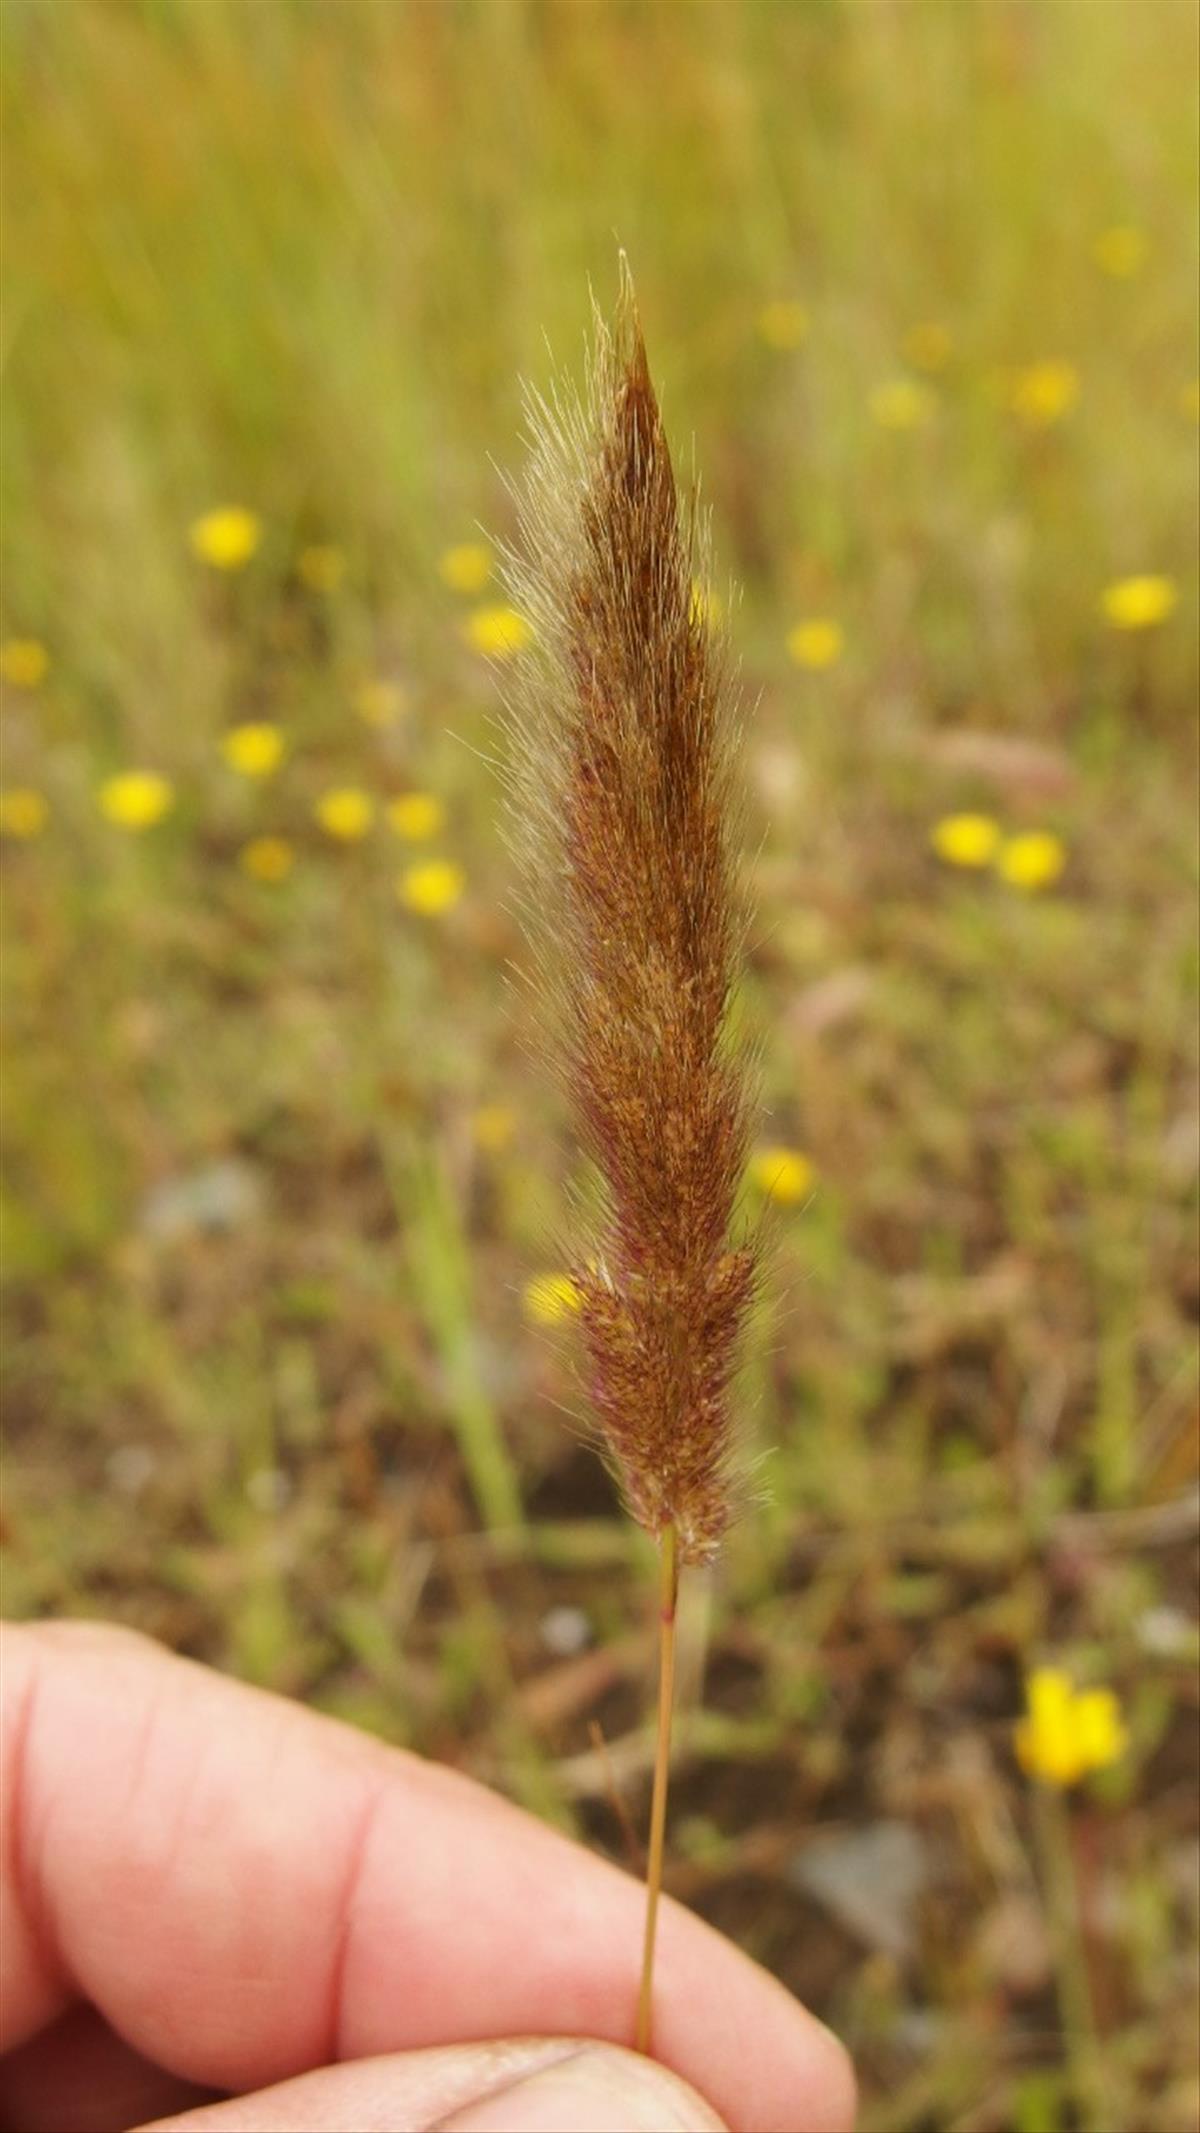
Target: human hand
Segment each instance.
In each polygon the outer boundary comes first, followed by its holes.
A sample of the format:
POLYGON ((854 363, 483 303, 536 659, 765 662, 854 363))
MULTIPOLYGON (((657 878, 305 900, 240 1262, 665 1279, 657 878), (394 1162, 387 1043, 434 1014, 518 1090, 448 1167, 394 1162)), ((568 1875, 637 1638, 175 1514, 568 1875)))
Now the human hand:
POLYGON ((660 1917, 653 2034, 661 2065, 616 2048, 631 2035, 644 1897, 630 1878, 461 1776, 397 1751, 276 1697, 217 1676, 123 1630, 80 1624, 11 1627, 5 1630, 0 1985, 0 2133, 107 2133, 153 2117, 155 2132, 302 2133, 302 2129, 445 2129, 445 2133, 615 2133, 615 2129, 736 2127, 751 2133, 848 2133, 853 2115, 853 2082, 842 2047, 774 1981, 697 1918, 667 1902, 660 1917))

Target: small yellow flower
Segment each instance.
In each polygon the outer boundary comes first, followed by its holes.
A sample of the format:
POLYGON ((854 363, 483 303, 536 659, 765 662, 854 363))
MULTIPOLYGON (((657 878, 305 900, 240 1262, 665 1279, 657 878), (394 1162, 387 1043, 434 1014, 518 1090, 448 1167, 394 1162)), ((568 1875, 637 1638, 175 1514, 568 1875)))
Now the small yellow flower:
POLYGON ((139 833, 155 825, 173 808, 175 797, 174 789, 168 780, 158 773, 141 770, 132 770, 110 776, 99 788, 98 800, 101 810, 115 825, 139 833))
POLYGON ((374 820, 375 804, 371 796, 356 787, 332 788, 319 797, 314 808, 315 817, 321 828, 330 836, 340 841, 351 842, 360 840, 368 834, 374 820))
POLYGON ((241 506, 226 506, 212 510, 196 519, 190 527, 190 539, 193 550, 200 559, 215 569, 231 571, 241 568, 249 561, 259 547, 262 533, 261 521, 255 513, 241 506))
POLYGON ((360 717, 369 725, 382 727, 395 723, 406 708, 406 692, 398 683, 378 678, 364 680, 354 693, 354 707, 360 717))
POLYGON ((241 723, 228 730, 221 738, 221 748, 226 761, 235 772, 248 779, 265 779, 279 767, 284 751, 283 733, 277 725, 266 721, 241 723))
POLYGON ((1017 1757, 1026 1772, 1057 1788, 1068 1788, 1091 1771, 1108 1767, 1120 1760, 1129 1746, 1128 1736, 1115 1693, 1105 1688, 1077 1691, 1063 1670, 1048 1666, 1033 1670, 1026 1687, 1028 1715, 1014 1729, 1017 1757))
POLYGON ((24 841, 36 838, 45 828, 49 814, 48 804, 43 794, 34 788, 14 787, 0 792, 0 834, 24 841))
POLYGON ((397 879, 396 888, 399 899, 409 909, 424 916, 437 916, 451 909, 460 901, 465 889, 465 877, 461 868, 450 861, 428 861, 405 870, 397 879))
POLYGON ((473 1114, 471 1121, 472 1134, 477 1146, 488 1154, 500 1153, 511 1143, 516 1127, 516 1116, 511 1107, 503 1104, 495 1103, 478 1107, 473 1114))
POLYGON ((1044 428, 1052 426, 1070 412, 1079 397, 1080 383, 1076 367, 1069 362, 1057 360, 1043 360, 1024 367, 1014 376, 1010 397, 1011 410, 1030 428, 1044 428))
POLYGON ((545 1273, 531 1279, 525 1286, 523 1293, 523 1305, 525 1316, 531 1323, 547 1326, 562 1322, 580 1311, 583 1299, 579 1288, 569 1276, 561 1273, 545 1273))
POLYGON ((921 322, 911 328, 903 340, 903 352, 906 359, 913 367, 930 374, 935 374, 944 370, 950 361, 954 351, 953 337, 945 325, 937 321, 921 322))
POLYGON ((1004 840, 995 858, 996 869, 1004 879, 1014 886, 1031 891, 1050 886, 1060 878, 1066 863, 1066 852, 1062 841, 1052 832, 1031 831, 1004 840))
POLYGON ((440 799, 429 793, 413 791, 399 796, 389 802, 386 811, 389 822, 396 834, 407 841, 418 842, 425 841, 437 835, 445 822, 445 808, 440 799))
POLYGON ((791 299, 777 299, 764 304, 759 311, 756 324, 759 337, 767 347, 780 352, 792 350, 800 346, 808 335, 809 319, 805 307, 798 301, 791 299))
POLYGON ((936 407, 935 397, 928 387, 909 378, 898 377, 879 383, 868 395, 868 405, 872 418, 882 427, 896 431, 911 431, 926 425, 931 419, 936 407))
POLYGON ((1177 603, 1177 588, 1174 581, 1166 575, 1142 574, 1116 581, 1105 589, 1101 601, 1102 611, 1110 626, 1121 631, 1136 631, 1156 626, 1168 617, 1177 603))
POLYGON ((0 645, 0 676, 13 687, 30 690, 36 688, 45 678, 49 665, 49 656, 46 648, 39 640, 32 638, 10 638, 0 645))
POLYGON ((1093 246, 1093 257, 1103 272, 1116 279, 1127 279, 1137 274, 1144 262, 1146 247, 1145 235, 1136 227, 1128 225, 1115 225, 1098 234, 1093 246))
POLYGON ((305 546, 297 556, 296 569, 299 579, 312 591, 323 594, 335 592, 345 576, 346 560, 343 552, 333 544, 318 543, 305 546))
POLYGON ((795 1148, 779 1145, 760 1148, 751 1157, 749 1167, 750 1182, 763 1194, 783 1205, 797 1205, 808 1198, 815 1182, 815 1168, 809 1157, 795 1148))
POLYGON ((511 607, 503 604, 486 604, 473 610, 465 623, 465 633, 468 641, 477 652, 496 659, 507 659, 519 653, 529 643, 532 633, 528 620, 511 607))
POLYGON ((720 594, 697 578, 692 580, 690 592, 689 611, 693 623, 717 627, 722 621, 724 614, 724 603, 720 594))
POLYGON ((250 840, 241 850, 239 861, 244 872, 257 881, 274 884, 283 880, 291 871, 295 862, 294 846, 287 840, 275 835, 265 835, 250 840))
POLYGON ((443 582, 454 591, 465 594, 477 593, 487 584, 492 572, 492 560, 488 549, 480 543, 467 542, 454 545, 444 551, 439 559, 438 570, 443 582))
POLYGON ((1001 835, 998 824, 989 816, 979 813, 963 812, 944 817, 936 823, 931 833, 931 843, 938 856, 948 864, 965 868, 984 868, 992 862, 1000 845, 1001 835))
POLYGON ((800 622, 789 631, 786 642, 789 655, 798 666, 815 671, 827 669, 840 660, 844 645, 844 635, 841 625, 831 618, 814 617, 800 622))
POLYGON ((1129 1749, 1129 1737, 1115 1692, 1106 1687, 1082 1691, 1076 1699, 1075 1712, 1080 1752, 1087 1770, 1110 1767, 1122 1758, 1129 1749))

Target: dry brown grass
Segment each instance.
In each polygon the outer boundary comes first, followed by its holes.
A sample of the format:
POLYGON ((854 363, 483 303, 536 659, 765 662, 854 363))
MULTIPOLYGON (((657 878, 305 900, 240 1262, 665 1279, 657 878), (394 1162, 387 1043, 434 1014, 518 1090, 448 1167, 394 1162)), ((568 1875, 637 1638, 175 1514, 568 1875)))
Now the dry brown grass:
POLYGON ((711 623, 703 586, 706 539, 694 496, 680 501, 629 280, 625 279, 614 333, 599 318, 586 397, 530 398, 534 451, 518 497, 519 531, 511 572, 515 597, 533 616, 541 656, 529 662, 514 721, 519 743, 514 811, 526 860, 537 965, 581 1142, 604 1184, 599 1231, 573 1254, 593 1405, 634 1514, 654 1535, 674 1526, 684 1562, 709 1557, 730 1516, 730 1380, 757 1270, 754 1243, 729 1241, 750 1136, 749 1078, 744 1050, 729 1043, 727 1027, 741 934, 730 849, 731 759, 736 704, 726 647, 711 623))

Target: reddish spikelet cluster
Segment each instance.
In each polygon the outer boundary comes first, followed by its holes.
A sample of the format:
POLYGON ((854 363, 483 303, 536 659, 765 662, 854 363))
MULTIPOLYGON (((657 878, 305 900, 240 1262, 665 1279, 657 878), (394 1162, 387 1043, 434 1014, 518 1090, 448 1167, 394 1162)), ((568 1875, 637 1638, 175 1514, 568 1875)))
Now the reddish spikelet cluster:
POLYGON ((518 492, 520 539, 509 564, 514 595, 532 621, 538 644, 512 715, 521 757, 515 812, 528 860, 527 898, 563 1073, 583 1143, 605 1183, 601 1232, 575 1269, 594 1409, 636 1518, 655 1534, 674 1524, 683 1561, 708 1558, 730 1517, 730 1381, 757 1271, 753 1245, 730 1245, 731 1216, 748 1149, 748 1075, 725 1030, 741 944, 728 841, 733 693, 725 652, 697 586, 704 576, 704 531, 691 498, 682 508, 628 285, 614 335, 599 320, 587 398, 530 402, 533 458, 518 492))

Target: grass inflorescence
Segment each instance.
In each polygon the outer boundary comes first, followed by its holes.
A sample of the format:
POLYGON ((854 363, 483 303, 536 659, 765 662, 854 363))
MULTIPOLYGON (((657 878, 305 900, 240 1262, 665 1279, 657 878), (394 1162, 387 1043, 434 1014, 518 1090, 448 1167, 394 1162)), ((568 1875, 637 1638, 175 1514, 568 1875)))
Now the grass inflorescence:
POLYGON ((653 1535, 675 1528, 682 1562, 703 1560, 716 1549, 731 1512, 729 1384, 756 1278, 756 1243, 729 1236, 751 1133, 748 1060, 727 1030, 742 930, 730 846, 736 697, 725 643, 696 587, 707 582, 705 529, 692 497, 681 502, 629 284, 613 331, 598 316, 586 393, 529 398, 533 453, 518 494, 518 540, 510 565, 515 600, 532 619, 539 652, 524 665, 512 721, 518 744, 514 801, 544 1002, 581 1142, 604 1184, 599 1226, 577 1246, 570 1277, 577 1291, 593 1406, 634 1515, 653 1535))
POLYGON ((602 1213, 567 1276, 582 1335, 600 1440, 617 1471, 632 1513, 660 1543, 660 1681, 647 1876, 648 1900, 635 2040, 649 2047, 657 1912, 662 1877, 674 1686, 676 1606, 680 1566, 711 1558, 731 1517, 734 1443, 729 1390, 758 1271, 757 1243, 729 1238, 751 1139, 749 1060, 727 1029, 742 933, 731 846, 735 690, 708 580, 706 531, 694 495, 680 499, 627 269, 613 330, 597 311, 586 392, 527 397, 532 447, 526 479, 516 490, 518 535, 508 566, 517 606, 532 618, 538 648, 512 697, 516 763, 513 815, 520 828, 541 993, 580 1140, 602 1182, 602 1213))

